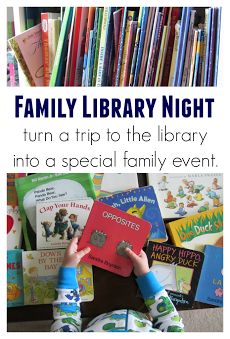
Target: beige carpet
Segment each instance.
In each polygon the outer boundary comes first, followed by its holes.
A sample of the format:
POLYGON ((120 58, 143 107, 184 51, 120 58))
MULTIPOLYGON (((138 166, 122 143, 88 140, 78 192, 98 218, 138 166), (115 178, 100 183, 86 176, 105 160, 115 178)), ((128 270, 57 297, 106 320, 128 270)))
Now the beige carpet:
MULTIPOLYGON (((186 332, 223 332, 223 308, 213 308, 211 309, 198 309, 190 311, 184 311, 180 312, 184 322, 186 332)), ((50 328, 51 321, 39 321, 35 322, 28 322, 8 323, 8 332, 48 332, 50 328)))

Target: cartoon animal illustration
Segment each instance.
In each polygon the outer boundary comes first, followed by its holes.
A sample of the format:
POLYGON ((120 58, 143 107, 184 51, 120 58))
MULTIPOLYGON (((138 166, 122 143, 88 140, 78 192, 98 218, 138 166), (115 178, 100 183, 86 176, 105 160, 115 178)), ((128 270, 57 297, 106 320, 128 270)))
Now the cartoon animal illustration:
POLYGON ((173 291, 177 291, 176 274, 176 267, 175 265, 163 264, 153 264, 151 268, 150 269, 155 275, 158 280, 164 288, 173 291))
POLYGON ((69 215, 69 219, 74 232, 74 236, 75 235, 77 230, 81 227, 80 226, 77 222, 78 218, 78 215, 72 213, 72 214, 69 215))
POLYGON ((187 294, 189 293, 191 289, 191 285, 187 283, 186 282, 182 277, 178 282, 178 291, 182 293, 187 294))
POLYGON ((19 287, 16 283, 7 283, 7 301, 12 301, 16 300, 19 296, 20 298, 21 293, 21 289, 19 287))
POLYGON ((136 206, 136 203, 134 206, 129 208, 126 212, 131 215, 133 215, 137 217, 142 218, 146 208, 146 205, 145 204, 143 205, 139 208, 136 206))
POLYGON ((43 232, 42 235, 42 236, 46 238, 46 242, 47 242, 49 237, 54 233, 50 231, 50 229, 52 225, 52 223, 48 221, 44 221, 42 222, 41 223, 41 224, 43 227, 45 231, 45 235, 43 232))
POLYGON ((68 213, 66 209, 59 209, 59 212, 56 213, 55 220, 55 224, 54 231, 52 236, 54 237, 58 234, 61 235, 60 239, 62 240, 64 239, 65 231, 67 230, 68 226, 68 219, 67 217, 68 213))
POLYGON ((38 277, 38 268, 34 266, 28 268, 28 280, 30 292, 30 298, 32 303, 37 303, 38 300, 37 299, 35 289, 35 283, 38 277))
POLYGON ((209 186, 206 190, 207 192, 207 196, 211 199, 213 200, 213 207, 218 207, 222 205, 220 201, 220 196, 218 196, 214 190, 213 192, 209 186))
POLYGON ((192 208, 196 206, 197 206, 197 204, 193 199, 192 195, 188 195, 187 198, 187 207, 192 208))
POLYGON ((68 226, 67 230, 66 228, 67 240, 71 240, 74 236, 74 231, 72 227, 73 226, 68 226))
POLYGON ((184 193, 183 187, 180 185, 178 188, 178 192, 177 196, 181 198, 183 198, 187 195, 184 193))
POLYGON ((222 188, 218 183, 218 179, 216 178, 214 178, 212 184, 212 189, 217 190, 222 188))
POLYGON ((186 213, 187 215, 187 213, 184 208, 184 203, 182 202, 180 203, 179 204, 179 208, 175 213, 175 214, 179 214, 180 216, 184 216, 186 213))
POLYGON ((158 184, 159 186, 159 190, 162 191, 167 190, 167 186, 168 182, 167 181, 167 177, 166 176, 162 176, 161 180, 158 184))
POLYGON ((209 202, 204 202, 204 204, 203 205, 199 207, 198 212, 199 213, 209 210, 209 202))
POLYGON ((197 201, 202 201, 203 200, 203 196, 199 189, 195 189, 195 194, 194 199, 197 201))
POLYGON ((182 181, 185 186, 186 189, 188 189, 188 193, 194 193, 194 187, 195 183, 192 179, 192 181, 188 181, 187 179, 183 179, 182 181))
POLYGON ((171 191, 168 191, 167 194, 166 200, 165 198, 164 200, 167 204, 166 208, 168 208, 173 209, 177 207, 176 200, 175 196, 174 198, 171 191))

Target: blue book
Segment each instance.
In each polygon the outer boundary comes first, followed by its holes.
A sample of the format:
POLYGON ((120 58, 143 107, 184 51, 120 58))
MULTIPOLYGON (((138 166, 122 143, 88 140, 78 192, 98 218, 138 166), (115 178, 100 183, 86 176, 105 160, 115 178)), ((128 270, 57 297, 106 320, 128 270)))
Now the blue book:
POLYGON ((205 60, 205 64, 204 81, 204 86, 207 86, 207 81, 208 69, 209 61, 210 43, 211 30, 212 12, 212 8, 209 8, 208 11, 208 23, 207 34, 206 47, 205 60))
MULTIPOLYGON (((191 12, 191 7, 188 7, 187 10, 185 21, 185 26, 183 32, 182 41, 181 54, 179 60, 179 70, 177 82, 176 86, 181 86, 183 73, 185 57, 187 42, 189 26, 190 22, 191 12)), ((182 31, 181 32, 182 34, 182 31)))
MULTIPOLYGON (((201 55, 200 54, 200 50, 197 50, 195 60, 195 64, 193 78, 193 86, 196 86, 197 85, 198 71, 201 55)), ((201 44, 202 36, 202 30, 200 29, 198 29, 197 46, 201 44)))
POLYGON ((142 13, 141 26, 140 40, 139 43, 137 56, 136 67, 134 77, 134 81, 133 86, 137 86, 138 82, 139 73, 141 64, 143 51, 145 38, 149 11, 149 7, 143 7, 142 13))
POLYGON ((98 200, 106 204, 124 211, 129 214, 134 215, 151 223, 152 224, 149 240, 156 240, 160 242, 163 242, 167 240, 167 235, 165 227, 158 204, 155 192, 152 186, 143 187, 115 194, 107 197, 103 197, 98 200))
POLYGON ((15 250, 8 250, 7 253, 7 307, 13 307, 20 306, 24 305, 23 281, 22 259, 22 251, 21 249, 17 249, 15 250))
POLYGON ((117 69, 116 73, 115 86, 119 86, 120 73, 121 69, 122 57, 123 53, 123 49, 125 34, 126 22, 128 9, 126 6, 124 9, 124 12, 122 26, 121 30, 122 30, 120 42, 119 47, 118 62, 117 69))
POLYGON ((185 26, 187 15, 187 7, 183 7, 182 12, 182 16, 181 21, 179 38, 178 45, 178 49, 176 59, 175 69, 173 79, 172 86, 177 86, 178 76, 179 69, 180 65, 180 60, 182 48, 184 34, 185 26))
POLYGON ((217 8, 214 8, 212 11, 211 31, 210 41, 209 58, 208 68, 207 81, 207 86, 213 86, 213 82, 214 74, 213 69, 214 71, 215 53, 216 37, 217 19, 217 8))
POLYGON ((219 53, 220 39, 221 21, 221 15, 222 7, 218 8, 217 21, 217 28, 216 45, 215 61, 214 74, 214 78, 213 85, 216 86, 217 86, 218 67, 219 59, 219 53))
POLYGON ((205 256, 199 282, 195 299, 197 301, 213 305, 223 307, 223 248, 209 245, 205 246, 204 254, 205 256))

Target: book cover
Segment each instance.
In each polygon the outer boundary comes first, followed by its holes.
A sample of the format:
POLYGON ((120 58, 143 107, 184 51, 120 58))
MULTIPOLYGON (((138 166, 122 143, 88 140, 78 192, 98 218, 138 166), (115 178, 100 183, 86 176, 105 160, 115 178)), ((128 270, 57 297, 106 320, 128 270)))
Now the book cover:
POLYGON ((146 252, 148 258, 150 270, 152 271, 160 283, 167 291, 176 308, 178 306, 181 308, 192 308, 196 293, 204 258, 204 254, 201 252, 189 250, 171 245, 167 244, 161 244, 151 241, 148 245, 146 252))
POLYGON ((98 197, 106 196, 123 191, 129 190, 132 189, 137 188, 139 187, 138 178, 136 173, 95 173, 93 176, 93 181, 95 188, 97 198, 98 197))
POLYGON ((184 309, 192 307, 195 297, 203 262, 204 258, 204 254, 201 252, 185 249, 167 244, 161 244, 153 242, 149 242, 146 253, 148 258, 150 270, 152 271, 160 283, 167 291, 175 307, 179 307, 184 309))
POLYGON ((15 179, 18 178, 26 176, 26 174, 24 173, 7 173, 7 205, 9 205, 13 207, 18 206, 18 199, 16 190, 15 185, 15 179))
POLYGON ((72 238, 76 236, 80 238, 84 229, 87 220, 91 210, 93 203, 93 198, 83 199, 67 200, 56 202, 52 202, 36 203, 36 237, 37 249, 45 249, 66 248, 72 238))
POLYGON ((223 248, 207 245, 204 251, 205 256, 202 270, 198 286, 195 300, 201 302, 221 307, 223 307, 223 248))
MULTIPOLYGON (((57 285, 59 267, 62 265, 65 249, 57 249, 55 250, 51 250, 29 251, 23 252, 22 261, 23 259, 23 272, 24 294, 24 305, 51 304, 55 299, 55 289, 57 285)), ((94 297, 92 267, 81 262, 77 268, 77 279, 79 283, 80 295, 83 302, 92 301, 94 297)))
POLYGON ((167 240, 167 235, 164 223, 162 219, 156 196, 154 190, 152 186, 146 186, 124 192, 101 198, 99 200, 111 206, 119 209, 129 214, 134 215, 140 219, 148 221, 151 225, 151 231, 149 236, 149 240, 156 240, 160 242, 167 240))
POLYGON ((163 218, 178 218, 196 214, 204 211, 221 206, 223 203, 223 175, 220 173, 195 173, 155 174, 147 174, 148 183, 153 186, 155 191, 161 212, 163 218))
POLYGON ((26 247, 27 250, 36 249, 36 203, 41 202, 61 201, 65 199, 70 200, 90 197, 94 199, 96 197, 92 180, 89 174, 85 173, 69 173, 63 174, 59 173, 39 173, 22 178, 16 179, 16 188, 19 200, 19 205, 22 222, 23 233, 26 247))
POLYGON ((41 23, 35 26, 14 37, 8 40, 22 69, 28 81, 31 86, 43 86, 44 82, 44 71, 42 55, 42 30, 41 23))
POLYGON ((22 228, 21 219, 18 206, 12 206, 8 205, 7 208, 7 249, 10 250, 21 248, 22 240, 22 228))
POLYGON ((170 222, 166 225, 172 239, 172 242, 177 246, 186 248, 194 250, 203 251, 205 245, 215 245, 223 248, 223 207, 218 207, 220 208, 213 209, 209 211, 203 212, 187 217, 174 221, 170 222))
POLYGON ((79 243, 79 250, 89 246, 92 251, 83 257, 81 261, 86 262, 112 272, 122 276, 129 276, 133 268, 131 260, 129 259, 123 249, 129 246, 134 252, 139 254, 150 231, 151 226, 148 222, 98 201, 95 201, 82 236, 79 243))
POLYGON ((13 307, 20 306, 24 305, 23 282, 22 259, 22 250, 18 249, 16 250, 8 250, 7 253, 7 307, 13 307))

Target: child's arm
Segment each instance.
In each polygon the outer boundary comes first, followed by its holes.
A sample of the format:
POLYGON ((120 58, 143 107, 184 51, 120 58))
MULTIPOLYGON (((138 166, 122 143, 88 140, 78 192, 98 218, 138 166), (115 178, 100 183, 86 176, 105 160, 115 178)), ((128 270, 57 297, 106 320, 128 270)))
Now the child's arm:
POLYGON ((152 321, 154 328, 158 328, 163 332, 179 332, 184 331, 184 326, 182 320, 167 293, 163 288, 156 278, 154 274, 149 269, 147 257, 143 250, 138 257, 132 250, 126 249, 127 254, 133 263, 134 267, 134 272, 137 277, 137 282, 140 289, 142 293, 145 303, 148 308, 153 319, 152 321))
POLYGON ((59 271, 59 276, 57 288, 57 297, 53 304, 53 315, 54 321, 51 327, 51 331, 66 332, 77 332, 81 331, 81 322, 80 299, 78 283, 76 277, 76 267, 80 261, 82 257, 90 251, 90 248, 86 248, 78 252, 77 253, 77 248, 78 238, 74 238, 70 243, 66 250, 62 266, 59 271))

